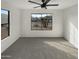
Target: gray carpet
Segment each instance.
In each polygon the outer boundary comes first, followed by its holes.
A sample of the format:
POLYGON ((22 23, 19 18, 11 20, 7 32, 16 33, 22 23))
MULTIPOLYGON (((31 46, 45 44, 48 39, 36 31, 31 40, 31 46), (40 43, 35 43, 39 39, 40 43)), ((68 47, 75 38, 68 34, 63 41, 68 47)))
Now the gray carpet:
POLYGON ((65 38, 21 38, 19 39, 11 46, 5 51, 2 53, 2 59, 78 59, 77 54, 77 49, 75 48, 69 43, 65 40, 63 39, 65 38))

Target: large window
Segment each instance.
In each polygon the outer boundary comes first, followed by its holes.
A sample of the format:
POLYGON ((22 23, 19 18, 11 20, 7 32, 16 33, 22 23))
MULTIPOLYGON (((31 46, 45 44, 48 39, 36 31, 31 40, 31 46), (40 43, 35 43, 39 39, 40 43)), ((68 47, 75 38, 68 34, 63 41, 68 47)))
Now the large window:
POLYGON ((52 14, 48 13, 33 13, 31 19, 31 29, 34 30, 52 30, 52 14))
POLYGON ((9 22, 10 24, 9 19, 9 13, 11 13, 7 10, 3 9, 1 9, 1 40, 9 36, 10 35, 9 31, 10 31, 9 27, 10 29, 9 22))

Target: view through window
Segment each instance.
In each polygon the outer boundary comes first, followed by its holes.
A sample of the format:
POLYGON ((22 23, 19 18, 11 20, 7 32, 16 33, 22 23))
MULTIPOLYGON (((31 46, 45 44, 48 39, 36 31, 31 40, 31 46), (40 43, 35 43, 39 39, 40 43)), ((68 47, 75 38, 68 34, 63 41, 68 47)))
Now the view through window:
POLYGON ((52 30, 52 14, 50 13, 33 13, 32 16, 31 21, 32 25, 31 23, 31 29, 34 30, 52 30))
POLYGON ((9 11, 7 10, 1 9, 1 40, 9 36, 9 11))

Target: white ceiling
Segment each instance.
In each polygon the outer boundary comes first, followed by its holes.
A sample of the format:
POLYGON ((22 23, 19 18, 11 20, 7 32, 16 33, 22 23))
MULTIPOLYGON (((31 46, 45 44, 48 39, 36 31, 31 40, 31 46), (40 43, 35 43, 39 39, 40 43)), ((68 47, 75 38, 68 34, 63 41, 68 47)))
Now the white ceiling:
MULTIPOLYGON (((71 6, 74 5, 78 4, 78 0, 52 0, 48 3, 50 4, 57 3, 59 4, 59 6, 55 6, 47 7, 49 9, 63 9, 71 6)), ((31 3, 28 2, 28 0, 3 0, 0 2, 5 2, 5 1, 19 8, 24 9, 28 9, 26 8, 30 9, 33 9, 33 7, 38 6, 38 5, 31 3)), ((31 0, 39 3, 41 3, 41 0, 31 0)), ((37 8, 37 9, 41 9, 39 8, 41 7, 37 8)))

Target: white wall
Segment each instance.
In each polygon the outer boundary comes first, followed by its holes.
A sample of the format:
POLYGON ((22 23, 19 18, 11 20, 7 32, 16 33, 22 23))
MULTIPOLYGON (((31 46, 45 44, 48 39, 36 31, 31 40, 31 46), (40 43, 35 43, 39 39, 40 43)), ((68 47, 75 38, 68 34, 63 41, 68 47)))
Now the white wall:
POLYGON ((2 40, 1 41, 1 52, 5 51, 8 47, 16 41, 20 36, 20 11, 12 6, 5 2, 1 2, 1 8, 10 10, 10 36, 2 40))
POLYGON ((24 37, 63 37, 63 14, 62 10, 58 10, 57 11, 55 10, 54 10, 50 9, 52 10, 46 9, 38 9, 30 10, 32 9, 29 9, 25 10, 21 10, 21 17, 22 15, 21 22, 22 22, 21 26, 22 24, 21 29, 21 36, 24 37), (53 30, 49 31, 48 30, 42 31, 38 30, 32 31, 31 28, 31 14, 34 13, 52 13, 52 15, 53 19, 52 17, 53 21, 52 20, 53 25, 52 26, 53 30))
POLYGON ((74 6, 73 6, 64 10, 64 37, 72 44, 76 47, 78 47, 78 6, 76 5, 74 6))

